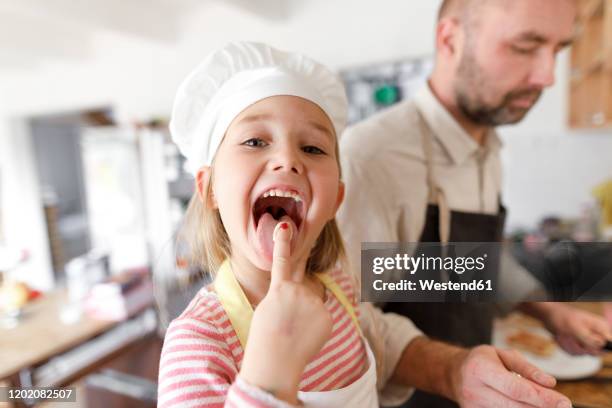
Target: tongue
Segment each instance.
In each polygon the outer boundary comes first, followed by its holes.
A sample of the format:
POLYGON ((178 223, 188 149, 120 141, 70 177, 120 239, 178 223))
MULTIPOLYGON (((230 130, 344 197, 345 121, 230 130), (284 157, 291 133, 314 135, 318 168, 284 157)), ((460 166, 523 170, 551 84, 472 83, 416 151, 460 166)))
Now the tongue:
POLYGON ((257 239, 260 247, 264 255, 268 261, 272 262, 274 244, 273 239, 273 233, 276 226, 279 222, 288 222, 292 228, 293 234, 292 242, 297 234, 297 228, 295 224, 289 216, 285 215, 279 220, 275 220, 270 213, 265 212, 259 219, 256 232, 257 239))

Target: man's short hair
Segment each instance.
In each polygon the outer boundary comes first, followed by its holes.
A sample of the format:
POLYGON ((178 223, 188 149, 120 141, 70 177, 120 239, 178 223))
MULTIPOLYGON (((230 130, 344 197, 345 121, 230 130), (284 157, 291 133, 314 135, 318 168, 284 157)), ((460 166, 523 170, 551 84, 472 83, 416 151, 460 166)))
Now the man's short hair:
POLYGON ((439 20, 447 16, 450 8, 451 8, 451 3, 455 3, 455 0, 443 0, 438 13, 438 20, 439 20))
POLYGON ((471 12, 484 3, 485 3, 485 0, 443 0, 439 9, 438 16, 438 21, 444 17, 453 16, 458 18, 463 19, 471 12))

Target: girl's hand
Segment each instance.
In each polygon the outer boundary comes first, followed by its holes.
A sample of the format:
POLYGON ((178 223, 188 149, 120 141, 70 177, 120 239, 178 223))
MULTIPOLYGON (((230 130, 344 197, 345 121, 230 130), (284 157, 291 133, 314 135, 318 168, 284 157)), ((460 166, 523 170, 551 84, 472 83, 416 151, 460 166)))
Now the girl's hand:
POLYGON ((303 284, 305 270, 292 270, 290 259, 290 240, 292 232, 290 223, 280 222, 274 232, 275 241, 271 274, 271 283, 267 294, 255 310, 251 324, 247 345, 240 374, 245 381, 261 388, 290 403, 297 403, 297 394, 301 377, 305 367, 317 354, 331 335, 333 322, 322 300, 309 288, 303 284))

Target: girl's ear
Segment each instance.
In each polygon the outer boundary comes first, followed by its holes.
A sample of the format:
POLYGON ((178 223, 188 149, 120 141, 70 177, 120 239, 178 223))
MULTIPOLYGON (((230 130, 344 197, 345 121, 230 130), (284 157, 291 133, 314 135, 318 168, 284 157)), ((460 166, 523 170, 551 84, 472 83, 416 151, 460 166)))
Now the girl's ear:
POLYGON ((216 209, 217 205, 212 188, 208 188, 211 182, 212 170, 210 166, 203 166, 197 172, 195 181, 197 193, 204 206, 210 208, 216 209), (210 190, 210 195, 207 194, 210 190))

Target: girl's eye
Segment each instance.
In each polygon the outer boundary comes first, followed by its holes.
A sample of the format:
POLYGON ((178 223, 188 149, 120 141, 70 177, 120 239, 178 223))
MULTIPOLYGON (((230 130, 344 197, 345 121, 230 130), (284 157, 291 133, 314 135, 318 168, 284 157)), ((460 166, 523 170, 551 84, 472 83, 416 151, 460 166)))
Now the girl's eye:
POLYGON ((319 148, 315 146, 306 146, 301 149, 305 152, 305 153, 321 155, 321 154, 325 154, 325 152, 319 148))
POLYGON ((264 147, 268 144, 259 138, 252 138, 242 143, 242 145, 248 146, 249 147, 264 147))

